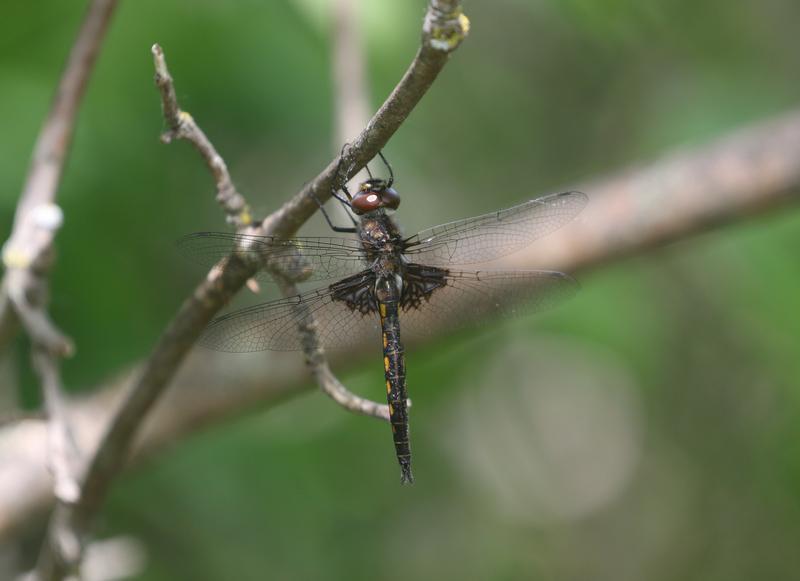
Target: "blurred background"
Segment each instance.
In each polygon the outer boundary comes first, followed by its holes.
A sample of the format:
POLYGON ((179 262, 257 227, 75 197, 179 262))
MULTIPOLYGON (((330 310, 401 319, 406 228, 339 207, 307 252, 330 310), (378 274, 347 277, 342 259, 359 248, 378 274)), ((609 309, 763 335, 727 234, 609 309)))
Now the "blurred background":
MULTIPOLYGON (((315 391, 208 429, 161 451, 118 481, 97 528, 99 537, 130 536, 146 558, 137 580, 385 579, 736 580, 796 578, 800 559, 800 308, 800 214, 789 207, 583 274, 580 296, 551 313, 491 325, 408 352, 416 484, 402 489, 387 427, 345 412, 315 391)), ((173 241, 189 231, 225 229, 206 169, 188 143, 159 144, 163 124, 149 49, 155 41, 164 47, 182 107, 192 113, 226 159, 238 186, 261 215, 276 208, 328 163, 334 151, 331 56, 332 24, 330 0, 229 1, 139 0, 120 4, 86 96, 59 196, 67 220, 57 239, 59 258, 53 277, 52 317, 76 340, 78 355, 64 364, 65 381, 72 392, 88 391, 145 356, 181 301, 204 273, 179 259, 173 241)), ((656 158, 672 148, 705 143, 738 127, 792 108, 800 101, 800 4, 794 0, 669 0, 498 0, 464 3, 472 31, 433 87, 387 147, 404 201, 400 218, 407 232, 503 207, 656 158)), ((33 144, 87 3, 5 0, 0 28, 0 232, 9 233, 33 144)), ((359 11, 373 108, 379 105, 403 73, 417 48, 425 2, 361 1, 359 11)), ((3 386, 3 405, 39 406, 25 339, 19 339, 13 367, 17 381, 3 386)), ((336 370, 347 387, 368 398, 383 398, 383 371, 376 355, 336 370)), ((316 216, 301 233, 324 233, 324 224, 316 216)))

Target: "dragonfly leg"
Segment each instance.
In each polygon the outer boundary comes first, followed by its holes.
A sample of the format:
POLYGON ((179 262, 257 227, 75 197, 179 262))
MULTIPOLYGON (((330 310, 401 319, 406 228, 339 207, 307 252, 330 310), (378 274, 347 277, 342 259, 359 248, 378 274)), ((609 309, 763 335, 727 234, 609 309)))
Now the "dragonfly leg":
POLYGON ((389 163, 381 150, 378 154, 384 164, 387 168, 389 172, 389 179, 386 186, 387 188, 391 188, 393 184, 394 180, 394 176, 392 167, 389 163))
MULTIPOLYGON (((312 195, 330 228, 335 232, 346 233, 354 233, 358 231, 355 226, 357 223, 351 214, 347 212, 348 217, 354 222, 354 226, 348 227, 339 226, 335 225, 325 209, 323 204, 312 190, 312 195)), ((343 203, 345 207, 349 207, 349 203, 341 199, 337 195, 333 194, 335 198, 343 203)))
MULTIPOLYGON (((349 144, 345 143, 341 149, 337 166, 331 185, 331 196, 344 205, 347 210, 353 210, 350 201, 352 197, 346 185, 346 173, 342 172, 342 164, 344 160, 344 153, 349 144), (344 197, 339 193, 340 189, 344 193, 344 197)), ((330 228, 336 232, 356 233, 358 223, 350 211, 346 212, 348 216, 353 224, 351 227, 343 227, 334 225, 330 217, 324 208, 323 205, 313 192, 312 193, 330 228)))
POLYGON ((336 170, 332 181, 331 188, 332 196, 338 199, 349 206, 349 201, 353 198, 346 186, 349 170, 353 166, 346 171, 342 171, 342 165, 344 161, 344 151, 350 144, 346 142, 342 147, 340 152, 336 170), (343 191, 347 197, 347 202, 338 195, 339 190, 343 191))

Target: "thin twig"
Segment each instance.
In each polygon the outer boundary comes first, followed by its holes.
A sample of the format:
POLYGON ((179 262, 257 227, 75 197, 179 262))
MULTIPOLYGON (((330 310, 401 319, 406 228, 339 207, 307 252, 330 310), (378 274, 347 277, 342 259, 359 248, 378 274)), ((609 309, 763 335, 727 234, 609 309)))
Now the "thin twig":
MULTIPOLYGON (((310 313, 306 312, 303 320, 298 327, 304 355, 308 366, 311 370, 321 390, 334 400, 338 404, 348 410, 355 413, 389 421, 390 417, 388 405, 380 404, 359 396, 348 390, 336 377, 331 370, 324 351, 319 341, 316 329, 316 323, 310 313)), ((296 285, 278 277, 278 282, 284 296, 294 296, 300 294, 296 285)), ((303 305, 298 305, 298 309, 303 309, 303 305)))
POLYGON ((156 71, 155 82, 161 94, 163 114, 169 129, 161 135, 162 142, 169 143, 174 139, 187 139, 203 157, 216 182, 217 200, 227 215, 228 221, 238 229, 248 226, 253 222, 250 208, 244 197, 238 192, 234 185, 226 164, 213 145, 188 112, 181 110, 178 103, 172 78, 168 70, 163 51, 159 44, 153 44, 152 51, 156 71))
MULTIPOLYGON (((590 194, 590 203, 577 222, 503 261, 504 268, 532 268, 544 266, 579 272, 613 263, 626 256, 685 239, 708 230, 742 223, 747 219, 800 200, 800 109, 779 117, 744 128, 709 145, 668 155, 656 162, 591 181, 580 188, 590 194)), ((209 425, 215 425, 253 409, 275 406, 309 388, 304 367, 291 364, 278 354, 266 353, 256 361, 257 367, 233 375, 221 363, 224 353, 197 355, 176 377, 176 389, 170 391, 170 405, 158 407, 138 440, 139 457, 149 456, 209 425), (202 389, 226 381, 226 390, 202 389)), ((53 505, 52 487, 43 465, 45 440, 32 422, 0 428, 0 448, 10 459, 0 481, 0 542, 19 534, 35 515, 53 505), (26 482, 22 492, 14 483, 26 482)), ((87 399, 77 403, 75 414, 89 427, 107 420, 127 383, 98 390, 87 399)), ((355 364, 352 353, 370 354, 375 346, 359 342, 341 363, 355 364)), ((448 332, 431 321, 431 340, 448 332)), ((96 440, 82 442, 83 447, 91 447, 96 440)), ((87 428, 78 433, 92 432, 87 428)))
MULTIPOLYGON (((114 478, 126 462, 136 431, 148 412, 172 379, 192 345, 211 318, 254 273, 257 265, 245 264, 238 255, 232 254, 222 267, 213 270, 181 307, 159 340, 126 398, 116 413, 90 461, 82 487, 81 497, 73 506, 58 505, 50 521, 49 531, 52 535, 63 522, 79 538, 86 534, 107 493, 114 478)), ((422 46, 406 74, 381 108, 347 151, 345 162, 352 176, 378 152, 399 127, 430 86, 446 62, 450 52, 456 48, 467 32, 467 19, 460 13, 459 2, 431 0, 423 28, 422 46)), ((317 207, 312 194, 316 192, 322 201, 330 196, 329 188, 338 164, 336 159, 291 201, 266 219, 257 230, 263 235, 288 236, 295 232, 312 214, 317 207)), ((46 542, 40 555, 39 566, 43 579, 62 579, 69 572, 57 555, 57 546, 51 542, 46 542)))

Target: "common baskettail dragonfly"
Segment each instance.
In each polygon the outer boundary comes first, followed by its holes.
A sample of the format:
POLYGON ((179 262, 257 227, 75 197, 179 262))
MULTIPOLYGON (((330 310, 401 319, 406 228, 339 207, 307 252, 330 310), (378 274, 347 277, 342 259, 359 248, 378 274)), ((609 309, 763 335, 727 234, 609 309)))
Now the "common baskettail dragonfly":
POLYGON ((313 316, 319 341, 327 349, 348 349, 369 339, 382 344, 386 388, 394 445, 403 483, 413 483, 409 429, 404 348, 402 338, 424 336, 435 327, 457 328, 492 317, 544 309, 575 293, 578 284, 563 272, 544 270, 456 270, 452 267, 480 263, 511 254, 568 223, 586 206, 587 195, 573 191, 541 197, 503 210, 440 225, 405 238, 391 215, 400 203, 389 164, 390 179, 369 178, 352 194, 343 186, 346 197, 336 195, 359 218, 353 228, 333 227, 338 231, 357 233, 357 238, 331 237, 297 237, 288 239, 237 233, 199 232, 181 238, 178 248, 191 259, 211 267, 235 250, 264 265, 256 277, 269 277, 269 269, 279 269, 285 276, 306 280, 341 279, 315 290, 237 310, 212 320, 201 337, 200 344, 211 349, 229 352, 286 351, 304 348, 299 326, 313 316))

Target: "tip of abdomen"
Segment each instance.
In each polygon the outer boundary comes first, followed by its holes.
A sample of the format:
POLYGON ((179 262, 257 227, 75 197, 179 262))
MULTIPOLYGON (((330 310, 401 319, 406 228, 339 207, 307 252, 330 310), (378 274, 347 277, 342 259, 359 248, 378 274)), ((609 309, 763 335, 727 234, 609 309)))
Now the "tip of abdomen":
POLYGON ((401 484, 413 484, 414 480, 413 475, 411 470, 411 466, 410 462, 401 462, 401 484))

